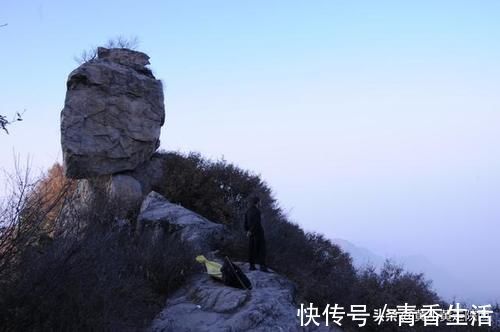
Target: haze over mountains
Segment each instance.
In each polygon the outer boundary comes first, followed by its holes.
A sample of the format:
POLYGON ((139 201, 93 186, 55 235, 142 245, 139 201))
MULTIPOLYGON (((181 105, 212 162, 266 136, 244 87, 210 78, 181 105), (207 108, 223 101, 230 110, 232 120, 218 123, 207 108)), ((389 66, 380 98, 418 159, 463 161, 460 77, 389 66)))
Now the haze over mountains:
MULTIPOLYGON (((434 263, 431 258, 421 255, 386 256, 380 255, 366 248, 357 245, 349 241, 335 237, 332 242, 338 245, 352 256, 354 265, 358 268, 362 268, 368 266, 374 266, 378 271, 387 259, 402 265, 408 271, 416 273, 424 273, 427 279, 432 281, 432 285, 435 291, 444 299, 448 301, 473 304, 495 304, 496 301, 500 301, 500 297, 493 285, 480 283, 469 277, 465 274, 456 276, 443 267, 434 263)), ((465 262, 464 269, 467 269, 465 262)), ((482 276, 478 276, 478 280, 482 276)))

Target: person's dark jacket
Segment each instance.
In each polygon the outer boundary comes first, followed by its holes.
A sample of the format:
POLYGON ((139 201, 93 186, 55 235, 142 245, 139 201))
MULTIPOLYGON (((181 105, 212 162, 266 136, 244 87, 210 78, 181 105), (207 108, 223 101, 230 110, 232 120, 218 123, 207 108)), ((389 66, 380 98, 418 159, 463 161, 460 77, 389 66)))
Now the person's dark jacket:
POLYGON ((251 206, 248 210, 245 215, 244 227, 246 231, 251 233, 248 239, 249 240, 248 255, 248 260, 252 268, 256 262, 259 264, 265 268, 266 254, 266 245, 265 241, 264 232, 261 222, 261 211, 255 206, 251 206))
POLYGON ((255 206, 251 206, 248 210, 245 215, 244 228, 246 232, 250 231, 253 236, 263 236, 263 229, 261 223, 261 213, 259 209, 255 206))

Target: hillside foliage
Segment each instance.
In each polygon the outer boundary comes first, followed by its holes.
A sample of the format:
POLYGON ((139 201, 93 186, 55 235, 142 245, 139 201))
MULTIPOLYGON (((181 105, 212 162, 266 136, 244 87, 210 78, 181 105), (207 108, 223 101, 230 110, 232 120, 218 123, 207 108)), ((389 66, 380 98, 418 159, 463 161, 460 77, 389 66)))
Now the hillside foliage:
MULTIPOLYGON (((172 201, 180 204, 214 221, 228 225, 232 230, 232 237, 219 246, 222 253, 241 261, 247 261, 247 240, 242 229, 243 215, 248 206, 250 198, 257 195, 261 198, 262 204, 263 223, 268 250, 268 263, 271 268, 289 278, 296 283, 298 289, 296 302, 311 303, 323 309, 327 304, 338 304, 348 308, 351 304, 366 304, 370 312, 387 304, 394 307, 408 302, 417 305, 439 303, 440 299, 431 287, 431 282, 425 279, 424 275, 407 272, 389 261, 378 274, 373 268, 358 270, 353 266, 351 257, 321 234, 305 232, 298 224, 292 222, 279 205, 270 188, 260 176, 244 170, 223 159, 214 161, 204 158, 198 153, 183 154, 176 152, 164 152, 162 156, 165 168, 163 186, 156 189, 172 201)), ((390 331, 395 326, 386 326, 390 331)))
MULTIPOLYGON (((160 310, 165 298, 184 283, 187 277, 196 270, 192 253, 184 244, 173 239, 152 247, 145 245, 131 228, 116 228, 116 218, 109 202, 97 199, 89 212, 78 216, 89 226, 68 236, 58 236, 54 230, 58 225, 66 225, 64 210, 72 200, 76 185, 64 177, 61 165, 55 165, 44 177, 31 186, 25 184, 25 192, 18 205, 5 206, 2 216, 3 226, 0 235, 0 263, 5 267, 0 272, 0 325, 25 330, 39 327, 43 330, 133 330, 143 327, 160 310)), ((227 255, 236 261, 245 262, 247 257, 247 240, 242 228, 243 216, 251 197, 258 195, 261 199, 269 267, 293 281, 297 286, 296 303, 311 303, 320 308, 336 303, 347 308, 352 304, 366 304, 370 312, 386 304, 395 306, 406 302, 418 305, 436 303, 440 300, 422 274, 413 274, 389 263, 378 273, 373 269, 356 270, 350 256, 321 234, 305 232, 298 224, 291 222, 279 205, 270 188, 261 177, 224 160, 209 160, 196 153, 162 152, 159 156, 162 160, 164 178, 155 190, 170 200, 196 212, 215 222, 225 224, 231 231, 231 236, 217 246, 221 256, 227 255)), ((395 328, 388 324, 387 330, 395 328)))

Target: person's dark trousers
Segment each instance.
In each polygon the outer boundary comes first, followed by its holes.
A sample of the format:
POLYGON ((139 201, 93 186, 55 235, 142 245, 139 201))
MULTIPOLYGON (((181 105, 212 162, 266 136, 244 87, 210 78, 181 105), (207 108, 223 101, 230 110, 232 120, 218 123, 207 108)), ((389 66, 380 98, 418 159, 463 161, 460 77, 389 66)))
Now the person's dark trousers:
POLYGON ((248 258, 251 268, 254 268, 256 263, 260 265, 261 269, 266 267, 265 258, 266 260, 266 248, 265 239, 263 234, 257 234, 249 236, 249 256, 248 258))

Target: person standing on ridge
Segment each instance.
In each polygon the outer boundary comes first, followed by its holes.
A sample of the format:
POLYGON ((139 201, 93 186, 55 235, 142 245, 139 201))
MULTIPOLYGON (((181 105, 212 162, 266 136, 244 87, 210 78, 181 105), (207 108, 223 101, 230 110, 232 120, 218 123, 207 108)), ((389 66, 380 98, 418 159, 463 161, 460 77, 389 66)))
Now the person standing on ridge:
POLYGON ((248 239, 249 239, 248 258, 250 266, 250 270, 255 270, 255 263, 260 264, 260 270, 264 272, 268 272, 265 262, 266 251, 266 247, 263 227, 261 224, 261 211, 259 210, 260 204, 260 198, 256 196, 252 198, 250 207, 245 214, 244 226, 248 239))

